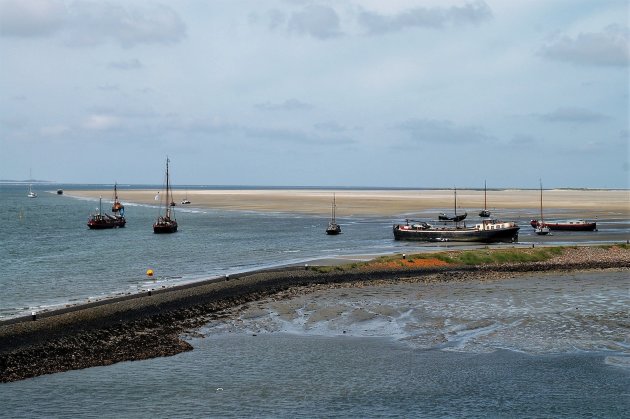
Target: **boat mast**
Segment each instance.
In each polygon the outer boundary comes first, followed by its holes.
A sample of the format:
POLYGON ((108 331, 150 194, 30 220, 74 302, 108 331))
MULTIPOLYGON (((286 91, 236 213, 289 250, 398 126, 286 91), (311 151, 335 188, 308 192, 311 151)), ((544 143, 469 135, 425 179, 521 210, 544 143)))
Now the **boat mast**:
POLYGON ((488 204, 486 198, 486 182, 484 179, 483 184, 483 207, 484 211, 488 209, 488 204))
POLYGON ((457 215, 457 196, 456 187, 454 187, 454 212, 455 218, 457 215))
POLYGON ((170 210, 169 189, 169 160, 167 156, 166 169, 166 199, 165 203, 166 209, 166 218, 170 218, 170 210))
POLYGON ((335 224, 336 222, 335 211, 336 213, 336 206, 335 195, 333 192, 333 197, 332 214, 332 223, 335 224))
POLYGON ((542 187, 542 183, 540 179, 540 205, 541 223, 541 227, 544 223, 543 212, 543 202, 542 187))

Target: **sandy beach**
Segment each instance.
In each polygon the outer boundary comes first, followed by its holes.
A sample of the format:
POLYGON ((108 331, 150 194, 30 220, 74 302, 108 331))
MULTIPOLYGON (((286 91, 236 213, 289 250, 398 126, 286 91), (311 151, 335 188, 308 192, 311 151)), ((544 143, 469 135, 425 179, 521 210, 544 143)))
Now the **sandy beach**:
MULTIPOLYGON (((174 200, 178 205, 186 195, 192 203, 186 207, 228 210, 237 210, 271 212, 292 212, 321 215, 330 213, 333 192, 336 198, 338 217, 351 216, 397 216, 431 210, 451 212, 454 204, 453 190, 360 190, 294 189, 242 190, 174 190, 174 200)), ((582 218, 630 219, 630 190, 589 190, 559 189, 543 191, 545 215, 582 218)), ((487 195, 487 207, 504 217, 525 210, 534 218, 540 212, 540 190, 488 190, 487 195)), ((484 190, 457 190, 458 212, 468 211, 472 215, 484 207, 484 190)), ((119 188, 119 197, 124 202, 155 205, 156 190, 127 190, 119 188)), ((113 198, 112 190, 68 190, 65 195, 77 197, 97 199, 101 196, 109 200, 113 198)))

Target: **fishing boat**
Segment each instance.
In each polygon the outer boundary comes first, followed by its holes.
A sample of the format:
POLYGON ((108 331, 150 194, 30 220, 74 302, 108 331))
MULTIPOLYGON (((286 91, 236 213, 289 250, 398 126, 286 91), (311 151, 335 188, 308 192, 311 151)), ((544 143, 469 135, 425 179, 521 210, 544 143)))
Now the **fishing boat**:
POLYGON ((105 229, 120 228, 125 227, 126 223, 124 216, 118 215, 113 216, 102 212, 102 197, 99 197, 99 207, 95 213, 91 215, 86 225, 91 229, 105 229))
POLYGON ((487 218, 490 217, 491 213, 490 212, 487 208, 487 198, 486 181, 484 181, 484 209, 479 212, 479 217, 483 218, 487 218))
POLYGON ((117 183, 115 183, 114 188, 114 196, 112 206, 112 212, 117 215, 124 216, 124 206, 120 201, 117 194, 117 183))
POLYGON ((326 229, 326 233, 329 235, 336 235, 341 233, 341 229, 340 225, 336 223, 336 205, 335 196, 333 193, 333 200, 331 214, 331 220, 328 225, 326 229))
POLYGON ((454 192, 454 216, 448 216, 448 215, 444 213, 440 213, 437 220, 442 221, 460 222, 463 221, 467 216, 467 211, 463 214, 458 215, 457 212, 457 192, 455 187, 454 192))
POLYGON ((548 234, 551 230, 558 231, 597 231, 596 221, 591 221, 579 219, 577 220, 568 220, 549 222, 544 221, 543 215, 542 192, 542 184, 541 182, 540 191, 540 211, 541 215, 540 220, 534 219, 530 220, 530 225, 534 228, 536 233, 541 235, 548 234))
POLYGON ((453 223, 453 225, 440 225, 436 226, 426 222, 421 221, 407 220, 405 224, 397 224, 393 226, 393 233, 396 240, 439 242, 457 241, 458 242, 481 242, 485 243, 504 242, 517 242, 519 227, 513 222, 504 222, 496 220, 485 219, 480 222, 472 226, 462 225, 458 223, 453 223))
POLYGON ((172 192, 169 180, 169 163, 170 161, 167 157, 166 164, 166 171, 165 192, 166 196, 163 201, 164 205, 160 205, 160 214, 153 226, 153 230, 155 234, 172 233, 177 232, 178 225, 175 216, 174 210, 170 204, 172 203, 172 192), (162 216, 162 211, 164 212, 162 216))

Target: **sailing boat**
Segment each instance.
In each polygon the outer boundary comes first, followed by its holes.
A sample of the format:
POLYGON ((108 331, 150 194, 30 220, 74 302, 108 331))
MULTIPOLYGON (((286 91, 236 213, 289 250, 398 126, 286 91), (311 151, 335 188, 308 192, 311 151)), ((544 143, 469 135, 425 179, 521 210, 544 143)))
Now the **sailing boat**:
POLYGON ((39 196, 33 191, 32 190, 32 186, 33 185, 29 184, 29 191, 27 195, 28 198, 36 198, 39 196))
POLYGON ((549 234, 550 230, 550 228, 544 223, 543 212, 543 208, 542 187, 542 183, 540 180, 540 221, 536 223, 535 229, 535 233, 538 235, 545 235, 549 234))
POLYGON ((336 206, 335 195, 333 192, 333 200, 331 214, 331 220, 325 232, 329 235, 336 235, 341 233, 341 227, 336 222, 336 206))
POLYGON ((117 183, 115 183, 114 188, 114 197, 112 205, 112 212, 117 215, 122 216, 120 217, 124 216, 124 206, 119 200, 117 193, 117 183))
POLYGON ((439 221, 448 221, 459 222, 463 220, 467 217, 467 211, 463 214, 459 215, 457 215, 457 195, 456 188, 454 188, 454 216, 450 217, 444 213, 440 213, 438 217, 439 221))
MULTIPOLYGON (((29 198, 37 198, 37 193, 33 192, 32 189, 32 185, 33 184, 29 183, 29 190, 27 196, 29 198)), ((29 181, 32 181, 32 175, 30 171, 29 174, 29 181)))
POLYGON ((486 182, 484 179, 484 209, 479 212, 479 217, 486 218, 490 217, 491 213, 490 212, 487 208, 487 199, 486 186, 486 182))
POLYGON ((181 202, 181 204, 185 205, 187 204, 191 204, 191 202, 188 198, 187 194, 187 190, 186 189, 186 194, 184 199, 181 202))
POLYGON ((166 179, 165 186, 166 196, 164 202, 164 215, 160 215, 153 225, 153 229, 154 233, 173 233, 177 231, 178 225, 175 217, 174 210, 170 204, 172 202, 172 192, 169 180, 169 163, 170 161, 167 157, 166 164, 166 179))

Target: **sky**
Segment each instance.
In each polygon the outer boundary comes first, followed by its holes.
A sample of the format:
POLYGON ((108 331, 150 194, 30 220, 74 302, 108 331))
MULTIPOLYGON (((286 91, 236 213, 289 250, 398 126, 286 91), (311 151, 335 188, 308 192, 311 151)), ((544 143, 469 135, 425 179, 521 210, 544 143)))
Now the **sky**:
POLYGON ((162 184, 167 155, 174 185, 219 185, 359 187, 482 187, 485 180, 490 188, 537 188, 541 179, 545 187, 600 188, 629 188, 630 5, 626 0, 343 0, 182 0, 176 1, 0 0, 0 179, 42 179, 64 183, 162 184))

